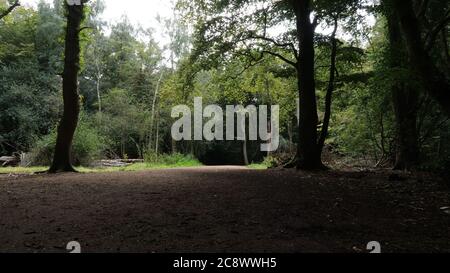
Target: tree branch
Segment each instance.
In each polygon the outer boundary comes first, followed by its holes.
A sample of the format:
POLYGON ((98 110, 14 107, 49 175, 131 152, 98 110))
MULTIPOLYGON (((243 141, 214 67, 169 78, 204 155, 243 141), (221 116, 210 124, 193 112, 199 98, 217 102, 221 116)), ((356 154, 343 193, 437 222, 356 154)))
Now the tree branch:
POLYGON ((253 67, 263 62, 264 60, 264 54, 262 53, 257 57, 256 58, 250 53, 246 54, 245 52, 241 54, 237 53, 238 54, 241 56, 243 56, 249 59, 249 61, 239 73, 235 75, 229 76, 226 78, 234 80, 238 78, 240 76, 246 71, 252 67, 253 67))
POLYGON ((419 8, 416 16, 419 18, 421 18, 425 16, 427 7, 428 7, 429 0, 423 0, 419 8))
POLYGON ((0 15, 0 20, 2 19, 14 10, 15 8, 20 6, 19 0, 16 0, 14 4, 12 5, 5 11, 1 14, 0 15))
POLYGON ((297 63, 290 60, 280 54, 273 52, 265 50, 263 50, 262 53, 265 54, 267 53, 268 54, 276 57, 291 65, 297 69, 298 69, 297 63))
POLYGON ((276 46, 285 48, 288 47, 291 49, 296 59, 298 60, 299 55, 297 50, 293 44, 294 43, 281 43, 277 41, 274 39, 264 36, 254 35, 250 34, 248 38, 251 39, 258 39, 266 41, 271 43, 275 45, 276 46))
POLYGON ((447 12, 444 18, 428 33, 425 40, 426 44, 425 47, 428 52, 433 46, 437 37, 437 36, 441 30, 445 28, 450 21, 450 11, 447 11, 447 12))
POLYGON ((84 30, 89 29, 95 29, 93 27, 88 26, 80 28, 78 32, 80 33, 84 30))
POLYGON ((318 23, 319 19, 318 16, 315 16, 312 21, 311 25, 312 25, 314 31, 317 27, 319 22, 318 23))

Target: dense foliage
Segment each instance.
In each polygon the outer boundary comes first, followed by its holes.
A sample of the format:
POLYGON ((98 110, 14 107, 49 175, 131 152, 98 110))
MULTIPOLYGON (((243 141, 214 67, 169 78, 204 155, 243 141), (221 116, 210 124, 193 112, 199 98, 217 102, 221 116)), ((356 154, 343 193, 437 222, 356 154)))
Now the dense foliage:
MULTIPOLYGON (((298 50, 294 16, 286 1, 178 1, 173 18, 160 20, 170 41, 165 46, 155 40, 151 30, 132 25, 126 17, 114 24, 102 21, 100 16, 107 2, 90 1, 82 33, 82 59, 79 79, 82 109, 79 126, 75 135, 73 153, 74 163, 86 165, 100 158, 144 158, 150 162, 162 157, 169 161, 189 154, 208 164, 248 164, 265 161, 282 165, 296 154, 299 134, 297 119, 298 81, 296 69, 298 50), (280 149, 274 154, 259 152, 259 141, 188 141, 174 142, 171 137, 171 108, 182 103, 191 106, 195 97, 203 97, 203 105, 280 105, 280 149), (172 153, 177 156, 165 157, 159 155, 172 153)), ((450 163, 450 122, 440 105, 410 68, 408 62, 394 64, 394 57, 407 55, 406 45, 394 54, 388 12, 384 9, 389 1, 374 4, 370 1, 312 1, 313 14, 317 17, 314 41, 318 132, 323 130, 327 107, 326 100, 329 91, 333 96, 324 154, 324 163, 391 167, 398 161, 400 120, 394 90, 400 84, 408 87, 417 100, 412 123, 416 130, 420 167, 441 168, 450 163), (336 68, 329 71, 332 60, 336 68)), ((30 164, 50 164, 55 142, 57 121, 62 111, 61 80, 64 40, 65 13, 58 0, 52 5, 42 1, 36 10, 21 6, 0 20, 0 155, 18 155, 28 152, 30 164)), ((449 72, 448 25, 443 25, 428 49, 437 68, 447 77, 449 72)), ((421 36, 428 37, 447 15, 442 10, 445 1, 434 0, 426 7, 421 16, 427 20, 421 36)), ((4 10, 11 3, 2 0, 0 9, 4 10)))

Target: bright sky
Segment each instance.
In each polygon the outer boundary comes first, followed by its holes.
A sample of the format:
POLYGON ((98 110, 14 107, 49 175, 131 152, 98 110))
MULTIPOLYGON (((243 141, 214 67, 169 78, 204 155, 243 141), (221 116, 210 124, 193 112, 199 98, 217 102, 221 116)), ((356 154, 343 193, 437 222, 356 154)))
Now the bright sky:
MULTIPOLYGON (((133 24, 141 26, 145 28, 151 28, 155 31, 154 35, 157 41, 159 40, 166 41, 163 37, 163 29, 158 23, 156 19, 158 15, 164 18, 168 18, 172 16, 172 8, 173 6, 172 1, 166 0, 104 0, 106 8, 102 16, 104 20, 110 23, 114 23, 120 19, 125 14, 133 24)), ((22 5, 30 5, 35 7, 40 0, 21 0, 22 5)), ((53 0, 45 0, 46 2, 53 3, 53 0)))
MULTIPOLYGON (((174 4, 174 0, 105 0, 106 9, 103 14, 103 19, 111 24, 118 21, 125 14, 134 25, 139 25, 145 28, 152 28, 154 32, 153 33, 155 40, 159 42, 160 48, 168 43, 168 39, 165 36, 163 27, 159 25, 156 19, 158 15, 163 18, 169 18, 173 16, 172 8, 174 4)), ((36 6, 40 0, 21 0, 22 5, 29 5, 36 6)), ((319 32, 330 33, 332 29, 327 29, 325 28, 321 31, 319 26, 319 32)), ((370 16, 367 18, 372 26, 374 22, 374 18, 370 16)), ((339 35, 348 39, 351 36, 345 35, 339 35)), ((45 0, 46 2, 53 3, 53 0, 45 0)))

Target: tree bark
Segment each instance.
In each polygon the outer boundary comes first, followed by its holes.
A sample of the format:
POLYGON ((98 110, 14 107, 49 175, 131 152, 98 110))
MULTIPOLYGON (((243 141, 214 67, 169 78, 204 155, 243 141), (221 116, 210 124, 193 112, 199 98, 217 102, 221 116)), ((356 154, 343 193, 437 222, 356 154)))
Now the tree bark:
POLYGON ((394 169, 403 170, 411 170, 418 166, 419 162, 419 147, 418 143, 417 120, 418 98, 418 92, 405 84, 398 84, 392 87, 392 92, 394 109, 396 124, 396 155, 394 169))
MULTIPOLYGON (((419 103, 419 95, 416 89, 403 80, 399 80, 392 84, 392 98, 396 124, 396 152, 394 169, 403 170, 407 170, 414 169, 419 163, 419 151, 417 122, 419 103)), ((393 70, 400 70, 407 67, 405 52, 406 50, 401 35, 399 23, 391 14, 387 15, 388 22, 390 61, 390 65, 393 70)))
POLYGON ((338 21, 336 17, 334 20, 334 28, 331 37, 331 52, 330 63, 329 80, 326 94, 325 103, 325 112, 323 124, 321 133, 318 144, 318 148, 321 154, 323 152, 324 144, 325 146, 325 141, 328 135, 329 125, 331 116, 332 96, 335 87, 336 69, 337 44, 336 36, 338 25, 338 21))
POLYGON ((411 64, 414 71, 417 75, 422 84, 430 95, 441 107, 444 113, 448 116, 450 116, 450 85, 449 81, 444 74, 440 71, 438 69, 431 59, 429 54, 425 49, 425 43, 422 38, 419 25, 419 21, 414 13, 412 5, 412 1, 391 0, 394 8, 396 17, 400 24, 401 31, 405 40, 408 53, 411 64))
POLYGON ((301 1, 295 0, 291 0, 296 14, 297 33, 299 42, 299 59, 297 64, 298 84, 300 103, 299 128, 299 142, 297 154, 297 168, 309 170, 318 169, 322 169, 323 165, 321 159, 321 154, 318 148, 317 130, 318 122, 317 105, 315 89, 315 77, 314 62, 315 58, 314 41, 314 27, 310 19, 311 12, 309 0, 301 1))
POLYGON ((83 19, 84 5, 82 1, 80 5, 66 5, 67 11, 67 20, 65 44, 65 55, 63 77, 63 94, 64 110, 63 115, 58 127, 56 144, 53 162, 49 171, 50 173, 63 172, 71 172, 75 171, 71 162, 71 151, 73 138, 78 122, 80 107, 78 88, 78 73, 80 68, 79 64, 80 58, 80 43, 79 38, 80 26, 83 19))

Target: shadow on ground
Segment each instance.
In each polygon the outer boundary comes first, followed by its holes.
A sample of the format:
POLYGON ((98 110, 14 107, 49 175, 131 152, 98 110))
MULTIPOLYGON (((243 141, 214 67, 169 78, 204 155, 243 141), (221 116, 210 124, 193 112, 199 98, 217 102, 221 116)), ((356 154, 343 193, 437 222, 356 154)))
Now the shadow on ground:
POLYGON ((290 170, 250 170, 242 168, 224 166, 138 172, 20 176, 0 176, 0 252, 65 252, 65 246, 70 241, 80 241, 83 252, 365 252, 365 246, 370 241, 380 241, 383 252, 427 252, 450 251, 450 215, 439 208, 450 205, 449 191, 443 180, 424 174, 409 175, 386 172, 339 172, 307 173, 290 170))

